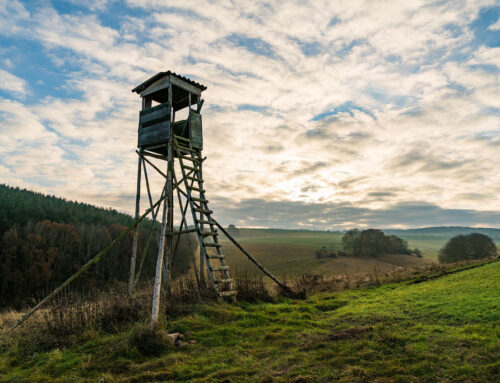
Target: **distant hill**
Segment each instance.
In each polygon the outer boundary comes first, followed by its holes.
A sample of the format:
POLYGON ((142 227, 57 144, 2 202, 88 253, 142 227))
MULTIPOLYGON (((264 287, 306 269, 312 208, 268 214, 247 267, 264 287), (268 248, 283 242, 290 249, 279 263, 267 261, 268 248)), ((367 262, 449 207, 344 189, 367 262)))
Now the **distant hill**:
POLYGON ((451 226, 447 227, 443 226, 441 227, 429 227, 413 229, 383 229, 384 233, 388 234, 401 235, 437 235, 441 236, 445 235, 451 237, 457 235, 473 233, 479 233, 484 234, 489 236, 496 241, 500 241, 500 229, 494 228, 479 228, 469 227, 451 226))
POLYGON ((133 221, 131 216, 121 213, 113 209, 106 209, 83 203, 68 200, 16 187, 12 187, 4 184, 0 184, 0 235, 15 225, 23 226, 28 222, 37 222, 47 220, 60 223, 79 224, 108 225, 118 223, 128 227, 133 221))

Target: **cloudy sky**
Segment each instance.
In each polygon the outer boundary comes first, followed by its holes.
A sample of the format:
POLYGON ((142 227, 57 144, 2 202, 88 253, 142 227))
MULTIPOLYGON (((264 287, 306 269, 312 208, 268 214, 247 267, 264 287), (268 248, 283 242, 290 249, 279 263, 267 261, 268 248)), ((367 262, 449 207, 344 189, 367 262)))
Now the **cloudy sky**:
POLYGON ((500 226, 500 6, 498 1, 250 1, 102 0, 34 1, 0 0, 0 182, 133 213, 135 193, 137 125, 140 99, 129 90, 157 72, 170 69, 209 86, 204 93, 205 179, 211 205, 220 221, 244 226, 296 228, 409 227, 444 225, 500 226))

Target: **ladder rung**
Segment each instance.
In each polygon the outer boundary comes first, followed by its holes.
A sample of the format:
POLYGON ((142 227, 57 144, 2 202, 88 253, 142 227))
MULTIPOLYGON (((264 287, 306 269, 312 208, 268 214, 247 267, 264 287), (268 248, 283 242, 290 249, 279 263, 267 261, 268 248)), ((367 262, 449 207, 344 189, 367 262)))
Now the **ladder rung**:
POLYGON ((174 138, 182 141, 190 142, 190 139, 188 139, 184 137, 176 135, 174 135, 174 138))
POLYGON ((194 201, 203 202, 201 203, 206 203, 210 202, 208 200, 196 197, 192 197, 190 198, 194 201))
POLYGON ((202 180, 198 180, 198 178, 193 177, 189 176, 185 176, 186 179, 194 181, 201 183, 205 182, 202 180))
POLYGON ((190 166, 184 165, 183 168, 191 171, 198 172, 199 170, 200 169, 196 168, 190 166))
POLYGON ((224 259, 225 257, 225 255, 223 254, 209 254, 208 257, 210 259, 224 259))
POLYGON ((205 237, 205 236, 218 235, 217 231, 201 231, 200 234, 205 237))
POLYGON ((219 291, 219 295, 223 297, 228 296, 233 296, 237 294, 237 291, 233 290, 229 291, 219 291))
POLYGON ((210 210, 209 210, 196 207, 193 209, 197 212, 203 213, 206 214, 211 214, 214 212, 210 210))
POLYGON ((229 266, 213 266, 211 267, 212 271, 225 271, 229 270, 229 266))
POLYGON ((222 247, 222 245, 218 243, 204 243, 204 246, 207 247, 222 247))
POLYGON ((234 279, 228 278, 224 279, 215 279, 213 280, 217 283, 231 283, 235 282, 232 280, 234 279))
POLYGON ((174 146, 177 148, 175 149, 183 150, 195 153, 197 151, 188 147, 182 146, 178 144, 174 146))
POLYGON ((188 188, 191 190, 197 191, 201 193, 203 192, 204 193, 205 191, 206 190, 202 189, 192 186, 194 187, 189 186, 188 188))
POLYGON ((214 225, 214 222, 212 221, 201 220, 197 220, 197 221, 199 224, 203 224, 214 225))
POLYGON ((185 155, 181 155, 179 156, 178 157, 178 158, 189 161, 198 162, 196 163, 202 162, 198 159, 193 157, 183 156, 185 155))

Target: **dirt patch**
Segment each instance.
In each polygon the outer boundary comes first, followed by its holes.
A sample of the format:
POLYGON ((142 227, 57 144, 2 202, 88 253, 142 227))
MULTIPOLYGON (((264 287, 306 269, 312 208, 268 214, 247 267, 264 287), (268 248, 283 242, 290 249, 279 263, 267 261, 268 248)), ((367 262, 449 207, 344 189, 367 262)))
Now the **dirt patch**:
POLYGON ((328 335, 327 339, 331 341, 336 341, 350 339, 361 339, 366 337, 368 333, 372 332, 373 326, 367 326, 365 327, 355 328, 351 328, 339 331, 328 335))
POLYGON ((320 311, 325 312, 334 311, 341 307, 345 306, 349 302, 341 301, 332 301, 334 302, 329 302, 319 303, 314 306, 320 311))
POLYGON ((316 336, 309 337, 305 339, 303 347, 300 349, 303 351, 308 351, 314 349, 319 349, 327 347, 330 342, 335 341, 340 341, 350 339, 355 339, 357 340, 365 338, 368 334, 372 332, 373 328, 372 326, 362 327, 352 328, 336 331, 326 335, 316 336))

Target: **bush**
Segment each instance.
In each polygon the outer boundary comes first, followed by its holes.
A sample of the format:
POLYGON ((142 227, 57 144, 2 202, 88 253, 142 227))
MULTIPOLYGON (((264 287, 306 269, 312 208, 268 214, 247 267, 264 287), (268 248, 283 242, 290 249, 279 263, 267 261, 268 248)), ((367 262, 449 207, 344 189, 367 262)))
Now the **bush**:
POLYGON ((496 246, 492 239, 486 235, 478 233, 472 233, 467 235, 459 235, 451 238, 443 248, 439 251, 439 261, 442 263, 447 263, 465 260, 473 260, 487 258, 496 256, 497 250, 496 246))
POLYGON ((367 229, 361 231, 357 229, 352 229, 347 231, 342 238, 343 249, 349 254, 356 256, 372 256, 374 257, 389 253, 396 254, 410 254, 407 241, 394 235, 386 236, 381 230, 375 229, 367 229))
POLYGON ((411 251, 411 255, 413 255, 419 258, 422 258, 423 256, 421 251, 419 250, 421 249, 416 248, 412 250, 411 251))

